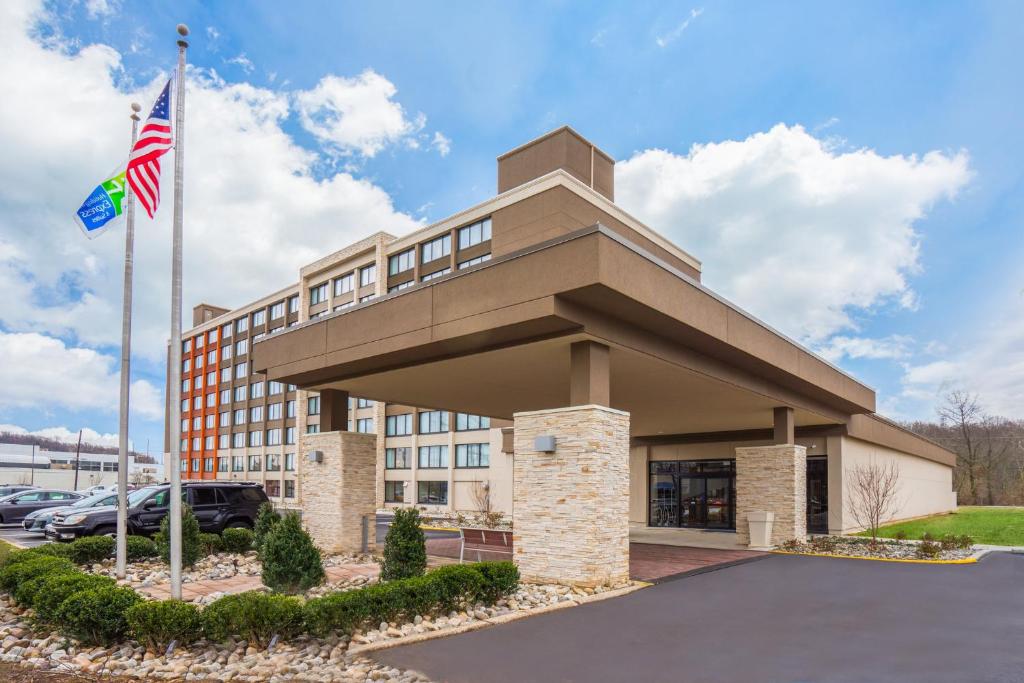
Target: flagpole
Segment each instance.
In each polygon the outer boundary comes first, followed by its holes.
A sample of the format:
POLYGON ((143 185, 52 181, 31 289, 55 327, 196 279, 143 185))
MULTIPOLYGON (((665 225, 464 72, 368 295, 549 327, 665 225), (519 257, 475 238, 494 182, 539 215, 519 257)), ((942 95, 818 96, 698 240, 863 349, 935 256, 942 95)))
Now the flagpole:
POLYGON ((182 307, 183 167, 185 71, 188 29, 186 25, 180 23, 176 28, 180 37, 178 41, 178 61, 176 81, 174 136, 175 159, 174 168, 174 199, 172 245, 172 281, 170 358, 168 382, 171 395, 171 416, 176 416, 170 424, 171 494, 169 515, 171 599, 181 600, 182 594, 182 531, 181 468, 181 425, 180 418, 181 384, 176 379, 182 366, 181 312, 182 307))
MULTIPOLYGON (((133 273, 134 231, 134 196, 130 185, 125 181, 126 223, 122 323, 118 468, 117 482, 116 577, 122 580, 126 575, 127 553, 126 543, 127 527, 128 453, 131 331, 133 273)), ((130 118, 132 122, 132 150, 137 140, 140 105, 132 102, 130 118)))

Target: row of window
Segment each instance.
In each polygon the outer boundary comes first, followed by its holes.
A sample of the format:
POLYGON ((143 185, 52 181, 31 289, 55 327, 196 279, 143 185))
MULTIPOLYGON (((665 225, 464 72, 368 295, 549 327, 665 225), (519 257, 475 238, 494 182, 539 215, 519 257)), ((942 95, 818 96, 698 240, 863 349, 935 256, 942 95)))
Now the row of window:
MULTIPOLYGON (((355 272, 336 278, 334 282, 334 296, 340 296, 352 291, 354 287, 355 272)), ((309 288, 311 306, 327 301, 329 293, 329 283, 324 282, 309 288)), ((363 287, 373 284, 376 280, 376 263, 357 269, 359 276, 359 286, 363 287)))
MULTIPOLYGON (((445 411, 426 411, 419 413, 419 434, 428 434, 445 432, 449 431, 449 413, 445 411)), ((390 415, 386 417, 385 432, 386 436, 404 436, 413 434, 413 413, 402 414, 390 415)), ((456 413, 456 431, 465 431, 485 429, 490 428, 490 418, 482 416, 462 413, 456 413)))
MULTIPOLYGON (((283 471, 292 472, 296 470, 296 453, 285 453, 283 458, 278 454, 268 454, 264 457, 259 455, 248 455, 248 469, 246 469, 246 456, 220 456, 216 458, 208 457, 203 459, 203 472, 260 472, 265 462, 266 471, 281 471, 283 462, 283 471), (217 469, 213 470, 215 462, 217 469)), ((191 458, 192 471, 199 472, 200 458, 191 458)), ((187 472, 189 460, 183 458, 180 462, 182 472, 187 472)))
MULTIPOLYGON (((489 467, 489 443, 484 443, 456 444, 456 468, 478 468, 489 467)), ((449 467, 449 453, 447 445, 433 445, 418 447, 418 469, 442 469, 449 467)), ((385 448, 385 469, 410 469, 412 449, 408 447, 385 448)))
MULTIPOLYGON (((256 399, 264 397, 264 382, 257 382, 249 385, 240 385, 230 389, 224 389, 220 391, 219 397, 221 406, 229 404, 233 395, 234 401, 241 402, 250 399, 256 399)), ((182 399, 180 412, 185 413, 190 410, 190 405, 197 410, 202 408, 204 404, 203 395, 198 395, 190 399, 182 399)), ((266 388, 270 396, 278 395, 284 393, 284 386, 281 382, 271 381, 266 383, 266 388)), ((211 408, 217 406, 217 392, 206 393, 205 403, 206 407, 211 408)), ((295 385, 287 385, 287 391, 293 393, 296 389, 295 385)), ((294 410, 289 408, 289 417, 294 417, 294 410)), ((187 390, 183 381, 183 392, 187 390)))
MULTIPOLYGON (((203 450, 208 451, 216 449, 241 448, 248 447, 275 446, 283 444, 292 445, 296 443, 295 430, 294 426, 284 428, 273 428, 265 430, 254 430, 246 432, 235 432, 230 434, 210 435, 205 437, 195 436, 191 439, 191 451, 198 452, 203 450)), ((181 438, 181 448, 183 452, 188 450, 189 440, 185 438, 181 438)))
MULTIPOLYGON (((213 343, 217 341, 219 333, 222 339, 231 336, 233 331, 238 334, 249 330, 250 320, 253 327, 266 324, 267 309, 260 309, 244 317, 237 319, 232 323, 227 323, 219 328, 183 341, 182 346, 183 353, 191 352, 194 344, 196 349, 203 347, 206 342, 213 343)), ((284 318, 286 302, 282 301, 271 305, 269 309, 270 319, 275 320, 284 318)), ((296 294, 287 300, 288 313, 296 313, 299 309, 299 298, 296 294)))
MULTIPOLYGON (((448 504, 448 481, 420 481, 417 487, 417 504, 448 504)), ((385 481, 385 502, 392 503, 403 503, 412 501, 406 501, 405 490, 407 482, 399 481, 385 481)))

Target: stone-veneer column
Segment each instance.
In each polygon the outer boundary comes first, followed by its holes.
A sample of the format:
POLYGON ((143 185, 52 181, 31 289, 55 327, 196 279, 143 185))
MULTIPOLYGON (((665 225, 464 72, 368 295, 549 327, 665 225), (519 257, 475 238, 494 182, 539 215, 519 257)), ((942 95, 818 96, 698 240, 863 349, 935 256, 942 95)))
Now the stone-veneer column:
POLYGON ((597 405, 573 407, 514 414, 513 514, 514 522, 514 557, 524 580, 595 586, 619 584, 629 579, 629 413, 597 405), (554 454, 534 451, 534 437, 552 435, 556 438, 554 454))
POLYGON ((753 511, 770 511, 774 513, 771 543, 776 545, 794 538, 804 539, 806 535, 806 447, 789 444, 736 448, 736 519, 737 541, 748 545, 750 540, 747 513, 753 511))
POLYGON ((372 550, 375 545, 376 528, 373 517, 376 507, 377 434, 340 431, 300 435, 298 456, 304 460, 299 472, 303 494, 302 503, 304 525, 317 545, 326 552, 359 552, 362 547, 362 517, 369 514, 368 548, 372 550), (319 450, 324 455, 321 463, 308 461, 308 453, 319 450))

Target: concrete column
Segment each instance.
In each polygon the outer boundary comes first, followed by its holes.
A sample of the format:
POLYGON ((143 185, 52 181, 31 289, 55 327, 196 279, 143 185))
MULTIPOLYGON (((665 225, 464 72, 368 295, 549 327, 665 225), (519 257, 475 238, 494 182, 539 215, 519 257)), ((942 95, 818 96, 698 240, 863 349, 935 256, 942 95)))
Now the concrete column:
POLYGON ((610 381, 609 346, 592 341, 582 341, 571 344, 570 367, 570 406, 593 405, 610 406, 610 381))
POLYGON ((793 408, 787 407, 776 407, 774 410, 774 438, 773 440, 775 444, 795 444, 795 421, 793 408))
POLYGON ((349 393, 345 391, 330 389, 320 390, 320 432, 348 431, 349 409, 348 411, 349 393))
POLYGON ((299 440, 299 457, 306 459, 299 471, 300 486, 303 493, 303 522, 316 544, 327 553, 360 552, 362 545, 362 517, 369 515, 368 547, 372 550, 375 544, 376 479, 377 435, 343 431, 333 431, 302 435, 299 440), (315 451, 321 452, 321 462, 309 461, 309 454, 315 451))
POLYGON ((737 540, 744 545, 750 541, 747 517, 751 511, 769 511, 775 513, 771 542, 776 545, 791 539, 804 539, 806 535, 806 447, 787 444, 736 448, 736 516, 737 540))
POLYGON ((513 510, 514 520, 514 558, 525 580, 594 586, 623 584, 629 577, 629 413, 598 405, 583 406, 519 413, 514 416, 513 510), (535 451, 535 437, 554 436, 556 450, 552 453, 535 451))

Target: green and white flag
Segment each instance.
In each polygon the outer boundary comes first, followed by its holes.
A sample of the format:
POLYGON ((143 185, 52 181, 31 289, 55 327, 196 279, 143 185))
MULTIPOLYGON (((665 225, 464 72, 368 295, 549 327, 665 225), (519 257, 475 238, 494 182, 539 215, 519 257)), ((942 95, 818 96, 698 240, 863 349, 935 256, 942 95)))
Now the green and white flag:
POLYGON ((123 215, 126 188, 125 171, 123 165, 110 174, 96 187, 77 211, 74 219, 87 237, 91 239, 104 232, 112 223, 123 215))

